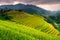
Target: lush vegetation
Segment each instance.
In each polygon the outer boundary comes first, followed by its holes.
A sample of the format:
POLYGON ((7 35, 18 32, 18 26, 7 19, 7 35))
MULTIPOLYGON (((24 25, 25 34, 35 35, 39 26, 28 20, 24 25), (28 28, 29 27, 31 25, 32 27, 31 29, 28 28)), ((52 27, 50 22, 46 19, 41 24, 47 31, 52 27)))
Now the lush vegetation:
POLYGON ((60 14, 56 13, 58 14, 51 16, 45 16, 45 20, 49 23, 53 25, 56 29, 60 31, 60 24, 59 26, 60 22, 60 14))
POLYGON ((59 37, 50 35, 37 30, 26 26, 25 25, 14 23, 16 22, 4 21, 0 20, 0 40, 59 40, 60 38, 59 37))
MULTIPOLYGON (((6 20, 6 18, 3 17, 3 16, 0 16, 0 40, 60 40, 60 36, 59 35, 60 35, 59 31, 57 29, 54 28, 54 26, 52 24, 47 23, 42 16, 39 16, 34 14, 34 15, 29 14, 25 12, 19 12, 19 11, 10 11, 10 12, 6 12, 8 20, 6 20), (10 17, 8 18, 8 17, 10 17), (10 19, 9 19, 10 18, 10 19)), ((5 15, 4 15, 5 16, 5 15)))
POLYGON ((54 35, 58 35, 59 33, 60 32, 56 30, 53 25, 50 24, 45 21, 43 17, 35 15, 33 15, 23 12, 13 11, 11 11, 7 13, 8 15, 13 17, 13 21, 14 19, 15 21, 25 25, 27 26, 31 26, 31 27, 36 29, 39 30, 44 31, 42 32, 49 33, 54 35))

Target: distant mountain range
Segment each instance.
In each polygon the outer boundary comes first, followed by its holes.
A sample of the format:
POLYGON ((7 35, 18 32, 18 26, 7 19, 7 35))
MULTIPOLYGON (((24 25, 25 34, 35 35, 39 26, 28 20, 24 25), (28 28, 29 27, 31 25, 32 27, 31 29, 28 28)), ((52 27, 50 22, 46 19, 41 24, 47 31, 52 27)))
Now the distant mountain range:
POLYGON ((22 4, 17 4, 15 5, 4 5, 0 6, 0 10, 1 8, 7 10, 7 9, 12 10, 21 10, 32 14, 36 14, 44 16, 49 15, 50 16, 55 15, 59 12, 60 13, 59 9, 58 11, 52 11, 46 10, 40 7, 34 6, 36 5, 26 4, 28 5, 22 4))
POLYGON ((0 8, 4 9, 8 8, 6 9, 16 10, 20 10, 33 14, 44 15, 42 16, 50 14, 50 11, 48 11, 42 8, 38 7, 34 5, 32 5, 26 4, 28 5, 21 4, 17 4, 15 5, 4 5, 0 6, 0 8))

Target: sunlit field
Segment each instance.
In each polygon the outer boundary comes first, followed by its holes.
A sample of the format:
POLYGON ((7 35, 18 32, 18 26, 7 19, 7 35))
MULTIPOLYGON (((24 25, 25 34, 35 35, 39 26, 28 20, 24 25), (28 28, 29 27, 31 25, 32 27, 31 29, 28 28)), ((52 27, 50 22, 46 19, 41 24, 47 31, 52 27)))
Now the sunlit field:
POLYGON ((21 11, 20 12, 18 11, 8 11, 10 12, 6 12, 10 19, 11 18, 10 20, 5 20, 4 17, 0 16, 0 40, 60 40, 60 32, 56 29, 55 29, 53 25, 49 23, 44 20, 44 17, 40 16, 34 14, 34 15, 21 11))

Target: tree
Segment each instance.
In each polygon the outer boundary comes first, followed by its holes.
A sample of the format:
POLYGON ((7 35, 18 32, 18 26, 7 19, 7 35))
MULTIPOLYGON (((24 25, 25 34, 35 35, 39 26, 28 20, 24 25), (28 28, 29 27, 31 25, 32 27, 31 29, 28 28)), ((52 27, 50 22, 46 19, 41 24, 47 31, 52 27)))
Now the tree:
POLYGON ((10 19, 6 12, 11 11, 6 8, 8 7, 3 8, 5 9, 0 9, 0 14, 4 19, 9 20, 10 20, 10 19))

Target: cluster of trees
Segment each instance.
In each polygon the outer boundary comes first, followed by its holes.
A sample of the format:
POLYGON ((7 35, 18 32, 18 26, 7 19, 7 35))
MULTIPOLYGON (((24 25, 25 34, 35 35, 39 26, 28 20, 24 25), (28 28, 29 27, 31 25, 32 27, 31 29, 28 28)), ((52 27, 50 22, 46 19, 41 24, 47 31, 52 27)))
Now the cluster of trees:
POLYGON ((6 20, 10 20, 10 19, 6 12, 11 11, 6 8, 2 9, 1 7, 0 12, 0 16, 4 18, 6 20))

